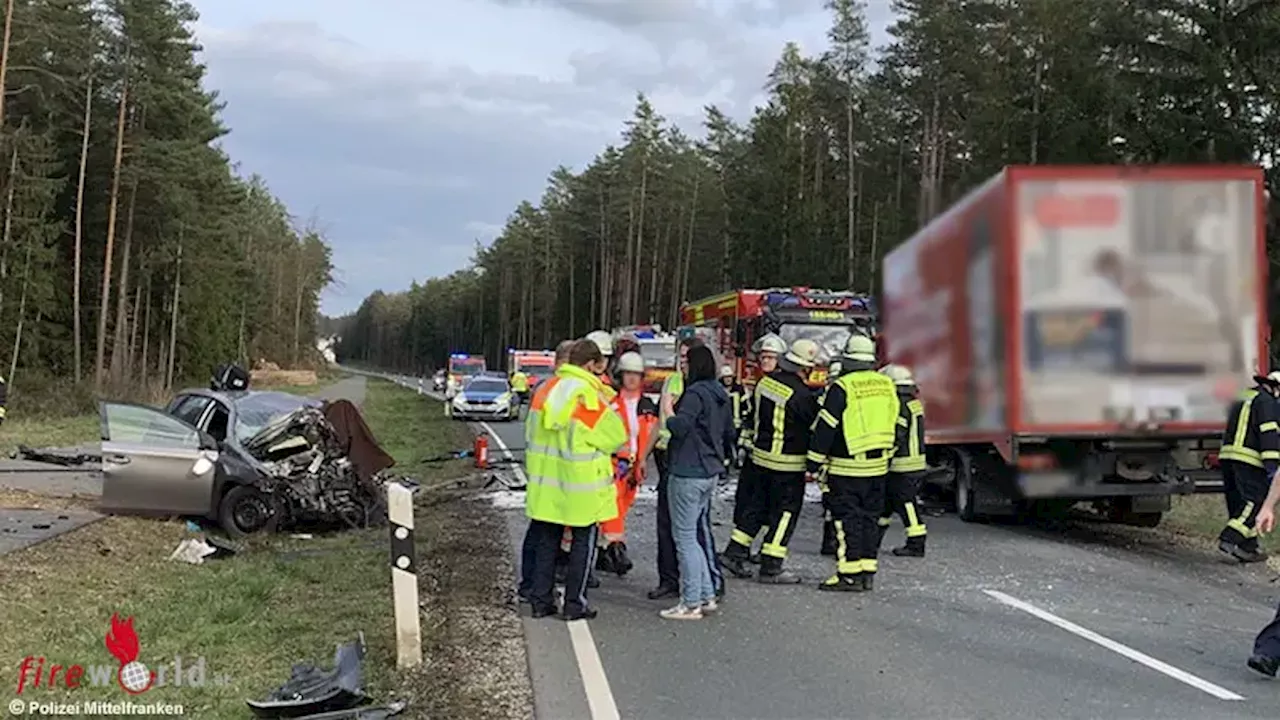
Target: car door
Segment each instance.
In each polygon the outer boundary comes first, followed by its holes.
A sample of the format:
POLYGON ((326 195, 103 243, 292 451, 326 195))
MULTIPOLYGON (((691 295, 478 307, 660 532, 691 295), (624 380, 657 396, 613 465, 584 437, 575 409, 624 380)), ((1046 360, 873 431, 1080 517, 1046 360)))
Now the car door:
POLYGON ((103 463, 103 484, 102 507, 111 510, 155 512, 203 515, 210 513, 217 459, 216 443, 189 423, 159 409, 128 403, 104 402, 100 404, 103 463))

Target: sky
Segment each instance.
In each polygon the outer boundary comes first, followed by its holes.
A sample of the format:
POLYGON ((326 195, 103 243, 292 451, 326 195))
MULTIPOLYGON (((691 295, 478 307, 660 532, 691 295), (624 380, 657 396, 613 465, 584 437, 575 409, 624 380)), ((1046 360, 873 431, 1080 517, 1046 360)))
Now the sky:
MULTIPOLYGON (((415 281, 448 274, 469 264, 476 242, 490 243, 520 200, 538 201, 550 172, 560 163, 579 170, 618 135, 634 107, 636 91, 646 92, 660 113, 697 136, 704 106, 713 103, 735 118, 746 118, 759 101, 765 77, 789 39, 809 53, 823 49, 828 20, 821 0, 305 0, 193 0, 201 15, 196 31, 208 71, 207 86, 219 92, 230 134, 221 141, 243 174, 259 173, 302 223, 314 222, 333 245, 336 283, 324 295, 321 310, 330 316, 352 312, 373 290, 401 291, 415 281)), ((867 0, 873 42, 882 43, 891 17, 888 0, 867 0)))

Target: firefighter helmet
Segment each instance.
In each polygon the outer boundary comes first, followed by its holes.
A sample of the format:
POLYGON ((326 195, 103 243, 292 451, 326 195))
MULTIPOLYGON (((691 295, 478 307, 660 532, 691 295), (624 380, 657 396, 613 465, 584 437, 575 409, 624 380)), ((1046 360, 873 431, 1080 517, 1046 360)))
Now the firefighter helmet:
POLYGON ((734 377, 734 371, 732 366, 725 364, 720 369, 719 376, 721 379, 734 377))
POLYGON ((916 383, 910 369, 902 365, 890 364, 881 369, 881 373, 893 380, 895 385, 902 387, 914 387, 916 383))
POLYGON ((762 337, 757 346, 757 354, 770 353, 781 355, 787 351, 787 346, 785 341, 779 336, 773 333, 769 333, 762 337))
POLYGON ((639 353, 632 351, 621 354, 619 358, 616 369, 619 373, 623 372, 644 373, 645 369, 643 358, 639 353))
POLYGON ((804 368, 811 368, 815 366, 820 352, 819 346, 812 340, 802 338, 795 341, 783 358, 791 364, 804 368))
POLYGON ((874 340, 860 333, 854 333, 847 342, 843 353, 844 357, 853 362, 876 363, 876 346, 874 340))
POLYGON ((586 335, 585 339, 595 343, 603 355, 608 356, 613 355, 613 340, 609 333, 602 330, 595 330, 586 335))

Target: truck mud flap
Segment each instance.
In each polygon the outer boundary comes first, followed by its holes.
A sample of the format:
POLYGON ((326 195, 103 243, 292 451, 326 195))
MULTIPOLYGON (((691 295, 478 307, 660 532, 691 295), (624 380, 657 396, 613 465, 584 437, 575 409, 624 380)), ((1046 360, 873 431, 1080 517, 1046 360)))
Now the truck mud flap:
POLYGON ((1081 482, 1075 474, 1061 472, 1049 472, 1027 473, 1019 473, 1017 482, 1018 490, 1023 499, 1083 499, 1113 497, 1130 497, 1160 495, 1185 495, 1199 492, 1197 481, 1187 476, 1172 482, 1119 483, 1081 482))

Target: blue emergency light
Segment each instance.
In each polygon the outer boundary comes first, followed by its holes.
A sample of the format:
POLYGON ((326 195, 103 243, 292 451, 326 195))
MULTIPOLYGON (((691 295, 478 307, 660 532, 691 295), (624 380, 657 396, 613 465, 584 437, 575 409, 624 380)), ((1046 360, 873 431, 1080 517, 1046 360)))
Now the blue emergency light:
POLYGON ((641 331, 634 332, 634 337, 637 339, 654 339, 656 336, 652 330, 645 330, 641 331))
POLYGON ((451 356, 452 358, 461 359, 465 359, 469 357, 469 355, 465 353, 452 353, 451 356))

